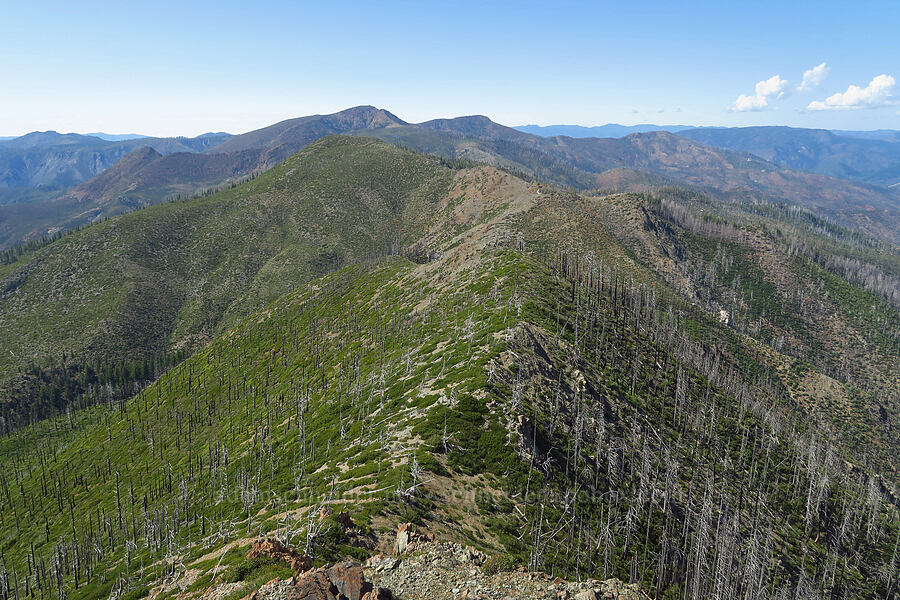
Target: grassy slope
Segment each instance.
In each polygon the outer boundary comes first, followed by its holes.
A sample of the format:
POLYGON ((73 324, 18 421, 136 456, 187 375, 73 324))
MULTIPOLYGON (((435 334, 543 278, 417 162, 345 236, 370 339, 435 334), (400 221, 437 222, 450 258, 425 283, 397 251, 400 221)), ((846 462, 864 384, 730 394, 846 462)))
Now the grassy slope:
POLYGON ((626 268, 631 276, 649 283, 639 266, 653 271, 665 284, 653 282, 661 298, 675 290, 709 315, 718 316, 720 309, 728 312, 729 326, 716 332, 745 370, 768 364, 781 374, 782 385, 795 396, 795 406, 844 431, 848 447, 875 449, 879 466, 889 472, 897 469, 892 457, 899 442, 896 421, 900 403, 897 393, 900 353, 897 309, 882 296, 852 284, 823 268, 795 248, 803 241, 820 257, 854 256, 870 265, 878 265, 883 279, 895 272, 892 253, 862 249, 774 220, 737 211, 716 216, 722 209, 705 203, 691 208, 687 215, 673 216, 691 203, 631 194, 585 200, 573 210, 579 222, 596 226, 579 228, 594 235, 575 234, 573 220, 553 224, 546 216, 532 219, 531 229, 568 228, 567 236, 578 243, 581 252, 614 246, 596 239, 605 227, 629 252, 627 256, 605 257, 608 263, 626 268), (792 369, 804 373, 800 379, 786 372, 792 369))
MULTIPOLYGON (((162 484, 170 469, 179 474, 214 448, 223 471, 203 489, 192 489, 188 520, 199 528, 220 526, 226 518, 240 517, 247 508, 269 506, 272 490, 284 496, 277 506, 302 505, 311 487, 316 503, 335 477, 348 482, 331 489, 388 487, 378 493, 362 493, 374 501, 389 497, 402 476, 400 467, 393 468, 395 446, 380 447, 401 424, 383 422, 385 416, 396 412, 414 420, 416 410, 435 403, 432 394, 416 396, 418 384, 439 373, 438 360, 426 360, 431 353, 439 354, 433 342, 450 337, 459 322, 431 323, 411 316, 413 307, 427 296, 428 289, 400 278, 408 275, 412 265, 399 259, 374 269, 370 264, 334 275, 305 292, 288 296, 189 360, 129 404, 125 413, 96 418, 75 435, 59 434, 74 441, 60 448, 59 465, 69 465, 55 475, 84 482, 85 489, 74 490, 79 512, 88 506, 108 510, 115 481, 90 473, 108 458, 137 500, 150 493, 152 507, 166 504, 167 490, 153 502, 153 487, 162 484), (393 379, 403 360, 401 342, 418 336, 430 344, 403 385, 393 379), (201 401, 205 416, 191 433, 191 440, 181 439, 182 418, 195 419, 201 401), (245 476, 265 462, 265 480, 247 481, 245 476), (343 474, 336 465, 352 459, 360 468, 343 474), (204 526, 197 521, 201 512, 214 521, 204 526), (392 390, 377 376, 387 370, 392 390), (195 394, 203 388, 203 400, 195 394), (383 433, 389 437, 376 443, 383 433)), ((47 505, 26 529, 7 529, 14 523, 4 515, 4 549, 13 549, 16 539, 37 539, 48 525, 52 535, 64 535, 70 528, 65 515, 47 505)), ((29 430, 4 441, 3 455, 9 475, 35 457, 19 459, 19 452, 39 449, 29 430)), ((436 303, 433 311, 454 311, 471 290, 460 290, 436 303)), ((484 366, 473 359, 453 366, 455 372, 484 366)), ((196 463, 197 485, 205 468, 196 463)), ((256 525, 244 524, 248 532, 257 532, 259 516, 256 525)), ((65 427, 66 423, 45 424, 48 428, 65 427)))
MULTIPOLYGON (((487 249, 465 269, 453 265, 462 245, 439 262, 417 267, 401 259, 348 268, 282 298, 221 337, 118 409, 77 415, 78 422, 52 421, 2 440, 1 542, 7 567, 23 578, 30 541, 49 566, 53 551, 80 552, 79 588, 74 590, 74 572, 63 573, 71 598, 106 596, 121 580, 138 590, 168 569, 201 568, 201 583, 209 583, 216 559, 196 560, 227 542, 279 528, 306 530, 306 510, 324 500, 349 510, 362 529, 406 519, 423 520, 442 534, 509 554, 517 561, 560 573, 635 578, 668 597, 678 597, 687 585, 712 593, 716 564, 747 552, 759 557, 766 588, 793 587, 802 576, 816 587, 839 555, 838 582, 858 598, 885 591, 879 574, 897 536, 897 512, 889 505, 866 505, 869 480, 835 460, 827 441, 798 425, 760 390, 695 346, 688 331, 673 326, 671 313, 636 287, 581 285, 521 253, 487 249), (656 577, 656 552, 677 553, 685 549, 681 561, 667 558, 661 578, 656 577), (396 492, 412 487, 413 456, 425 484, 406 498, 396 492), (823 493, 818 491, 819 472, 826 474, 823 493), (816 502, 809 514, 807 488, 816 502)), ((743 577, 746 565, 728 562, 728 571, 743 577)), ((224 566, 240 559, 232 552, 224 566)))
POLYGON ((392 242, 404 243, 421 225, 406 218, 404 207, 415 205, 427 214, 429 206, 444 194, 452 173, 433 159, 413 155, 370 140, 332 138, 319 143, 257 179, 214 196, 156 206, 76 232, 39 252, 13 269, 5 267, 5 291, 0 301, 0 326, 10 333, 0 343, 0 368, 7 369, 63 353, 106 355, 135 355, 179 344, 195 348, 236 317, 265 304, 298 284, 367 254, 384 252, 392 242))
MULTIPOLYGON (((452 173, 436 161, 365 140, 334 138, 310 149, 309 159, 215 197, 151 209, 65 237, 64 253, 54 244, 21 261, 16 271, 55 257, 61 270, 48 289, 66 289, 65 253, 97 261, 92 277, 107 276, 109 256, 133 253, 128 280, 148 282, 113 293, 112 276, 94 286, 120 315, 129 300, 141 328, 170 306, 166 278, 146 280, 146 273, 177 273, 177 290, 194 280, 198 303, 183 303, 168 331, 206 336, 238 326, 116 411, 79 413, 74 433, 66 420, 46 423, 3 440, 2 549, 20 577, 23 543, 45 539, 39 550, 45 557, 59 542, 98 543, 105 558, 84 597, 109 589, 115 569, 127 570, 132 583, 160 574, 139 567, 180 553, 195 557, 232 539, 284 524, 286 510, 316 503, 334 487, 334 501, 355 489, 350 506, 360 523, 380 527, 386 520, 423 519, 448 535, 505 551, 524 562, 561 572, 632 575, 654 585, 653 552, 686 552, 659 581, 673 596, 691 581, 689 550, 709 523, 698 519, 707 500, 738 518, 731 538, 764 554, 773 588, 823 576, 836 551, 849 565, 832 574, 874 594, 883 583, 875 572, 888 561, 897 515, 882 499, 876 479, 837 460, 847 449, 789 414, 782 388, 766 385, 767 370, 754 366, 747 339, 691 308, 663 285, 665 263, 642 251, 638 240, 618 241, 619 230, 644 231, 643 215, 629 197, 592 199, 545 190, 539 197, 509 176, 486 168, 452 173), (402 231, 444 254, 438 262, 418 267, 399 261, 351 268, 285 297, 247 321, 240 318, 298 283, 371 251, 372 232, 347 227, 386 214, 385 232, 402 231), (524 247, 555 263, 565 250, 567 270, 604 278, 607 285, 599 297, 523 254, 491 250, 499 245, 524 247), (396 489, 410 486, 410 456, 435 475, 413 502, 399 502, 396 489), (138 237, 136 247, 113 246, 117 233, 138 237), (128 537, 134 538, 130 565, 119 560, 128 537), (696 339, 713 343, 719 353, 696 352, 696 339), (546 541, 545 552, 532 553, 529 539, 546 541), (587 549, 608 538, 610 553, 587 549), (851 528, 836 538, 835 522, 851 528), (671 512, 659 500, 674 497, 671 512), (680 482, 667 492, 666 477, 680 482), (250 290, 226 302, 235 289, 250 290), (728 368, 740 363, 743 378, 728 368)), ((693 551, 707 576, 722 550, 693 551)))
MULTIPOLYGON (((628 195, 594 199, 552 192, 529 197, 520 181, 515 192, 500 192, 514 179, 483 168, 452 172, 437 161, 369 140, 330 137, 258 179, 212 197, 155 207, 74 233, 3 270, 10 291, 2 305, 2 318, 14 333, 0 350, 0 363, 8 369, 35 361, 59 360, 62 352, 88 358, 108 356, 138 358, 176 348, 195 349, 232 323, 299 284, 345 263, 420 239, 431 249, 441 249, 448 236, 486 221, 525 232, 530 247, 549 257, 563 248, 591 254, 674 302, 673 288, 714 315, 722 307, 730 311, 734 328, 771 346, 780 336, 787 340, 784 351, 807 362, 799 382, 788 362, 776 352, 766 362, 783 372, 783 384, 794 392, 796 404, 847 434, 845 439, 864 454, 874 448, 881 468, 893 469, 890 457, 897 438, 896 357, 896 332, 883 333, 895 312, 872 295, 799 261, 800 275, 786 274, 779 262, 785 251, 774 249, 753 223, 748 230, 754 244, 738 243, 709 232, 698 233, 654 213, 659 205, 628 195), (803 303, 806 313, 799 311, 798 291, 806 295, 825 284, 841 291, 803 303), (823 379, 809 364, 866 392, 823 379), (877 313, 865 313, 874 304, 877 313)), ((757 347, 736 339, 729 342, 733 356, 748 368, 761 358, 757 347)))
MULTIPOLYGON (((422 239, 430 249, 440 249, 447 236, 491 219, 525 233, 532 248, 549 257, 564 247, 595 256, 674 301, 671 287, 713 314, 726 307, 735 328, 769 345, 786 338, 783 350, 863 392, 824 380, 834 393, 822 398, 822 379, 807 367, 802 389, 788 372, 783 378, 801 407, 848 431, 848 441, 877 448, 878 464, 891 470, 890 456, 898 438, 894 425, 900 400, 896 396, 897 332, 889 327, 894 310, 872 295, 798 258, 792 273, 779 264, 784 255, 752 222, 739 243, 715 233, 697 233, 664 216, 650 216, 660 207, 635 195, 591 199, 551 192, 522 201, 524 183, 505 201, 497 194, 512 178, 481 168, 452 172, 438 161, 370 140, 329 137, 260 178, 214 196, 158 206, 76 232, 1 270, 7 289, 0 307, 0 322, 14 333, 0 342, 0 365, 9 372, 34 360, 40 364, 74 354, 77 361, 107 357, 139 358, 177 348, 194 350, 240 318, 296 286, 338 266, 422 239)), ((732 340, 736 358, 747 366, 760 358, 757 348, 732 340)), ((769 364, 783 370, 787 364, 776 352, 769 364)))

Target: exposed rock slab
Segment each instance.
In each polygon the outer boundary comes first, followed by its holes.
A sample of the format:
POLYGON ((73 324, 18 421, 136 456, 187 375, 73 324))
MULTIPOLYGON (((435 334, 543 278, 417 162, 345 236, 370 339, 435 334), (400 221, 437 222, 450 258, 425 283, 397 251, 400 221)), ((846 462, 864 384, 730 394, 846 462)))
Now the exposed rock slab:
POLYGON ((249 600, 391 600, 392 596, 388 590, 374 586, 365 579, 362 568, 358 563, 346 562, 331 566, 308 570, 289 580, 274 580, 265 585, 251 595, 249 600))
POLYGON ((363 573, 375 585, 389 589, 396 600, 472 600, 477 598, 487 600, 537 599, 570 600, 648 600, 637 584, 628 584, 616 579, 570 582, 544 574, 522 570, 489 574, 485 573, 480 566, 484 561, 484 554, 456 543, 421 542, 408 546, 399 558, 374 557, 367 562, 363 573))

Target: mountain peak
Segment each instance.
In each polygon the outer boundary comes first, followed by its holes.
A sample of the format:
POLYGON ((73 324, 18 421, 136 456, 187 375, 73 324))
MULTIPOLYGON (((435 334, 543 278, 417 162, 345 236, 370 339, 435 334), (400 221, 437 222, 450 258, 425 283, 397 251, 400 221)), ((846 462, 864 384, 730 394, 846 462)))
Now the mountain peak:
POLYGON ((656 131, 637 132, 629 134, 624 138, 628 139, 658 139, 677 140, 681 138, 675 134, 661 130, 654 130, 656 131))
POLYGON ((471 115, 452 118, 436 119, 421 123, 417 126, 437 131, 449 131, 479 137, 492 137, 508 141, 526 141, 533 137, 529 134, 523 133, 512 128, 501 125, 493 121, 488 117, 483 115, 471 115))
POLYGON ((375 129, 407 125, 407 123, 386 110, 369 105, 362 105, 325 115, 314 115, 286 120, 264 128, 232 137, 214 149, 215 153, 257 150, 266 152, 265 164, 271 165, 291 155, 313 141, 327 135, 342 134, 358 130, 375 129))
POLYGON ((125 156, 122 160, 128 159, 137 160, 141 160, 151 158, 158 158, 163 156, 153 148, 149 146, 142 146, 125 156))
POLYGON ((92 142, 103 143, 103 140, 79 134, 71 133, 62 134, 54 130, 46 131, 34 131, 5 142, 6 147, 15 148, 29 148, 92 142))
POLYGON ((360 129, 379 128, 394 125, 406 125, 407 123, 388 111, 371 105, 361 105, 341 111, 330 116, 347 122, 354 125, 353 129, 360 129))

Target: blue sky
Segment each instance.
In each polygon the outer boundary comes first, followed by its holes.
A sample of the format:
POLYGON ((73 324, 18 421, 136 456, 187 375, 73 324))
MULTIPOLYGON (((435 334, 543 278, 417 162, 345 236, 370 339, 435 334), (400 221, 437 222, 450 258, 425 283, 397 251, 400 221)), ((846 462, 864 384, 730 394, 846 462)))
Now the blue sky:
POLYGON ((0 2, 0 135, 15 135, 34 130, 132 132, 159 135, 192 135, 208 131, 243 132, 295 116, 331 112, 363 103, 384 107, 408 121, 481 113, 507 125, 568 123, 594 125, 610 122, 737 126, 770 124, 847 129, 900 128, 900 2, 690 2, 544 2, 454 1, 382 2, 158 1, 151 3, 111 2, 0 2), (802 77, 823 63, 804 86, 802 77))

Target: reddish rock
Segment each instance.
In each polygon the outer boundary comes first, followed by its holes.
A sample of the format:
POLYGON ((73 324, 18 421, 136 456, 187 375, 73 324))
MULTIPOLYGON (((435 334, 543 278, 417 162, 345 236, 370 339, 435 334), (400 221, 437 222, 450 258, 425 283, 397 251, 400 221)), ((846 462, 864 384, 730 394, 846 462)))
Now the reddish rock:
POLYGON ((373 587, 364 580, 362 568, 359 564, 347 562, 338 564, 331 567, 326 570, 328 577, 342 595, 351 600, 360 600, 364 594, 373 587))
POLYGON ((288 563, 296 573, 301 573, 310 569, 313 567, 312 559, 308 556, 289 548, 276 539, 272 538, 265 538, 254 541, 252 547, 246 558, 251 559, 261 557, 268 557, 288 563))
POLYGON ((368 567, 374 567, 376 566, 385 560, 385 556, 381 553, 377 553, 369 557, 366 561, 365 565, 368 567))
POLYGON ((372 585, 364 579, 362 569, 359 564, 347 562, 338 564, 327 568, 321 568, 307 571, 298 577, 286 595, 286 600, 361 600, 369 593, 373 591, 372 585))
POLYGON ((394 550, 398 554, 415 550, 421 549, 421 545, 435 542, 435 536, 433 532, 424 533, 416 532, 412 523, 402 523, 398 525, 398 530, 394 550))
POLYGON ((384 588, 379 587, 375 587, 370 591, 365 593, 361 600, 393 600, 393 597, 390 591, 384 588))
POLYGON ((308 571, 299 576, 286 594, 286 600, 336 600, 338 597, 338 589, 327 579, 322 568, 308 571))

